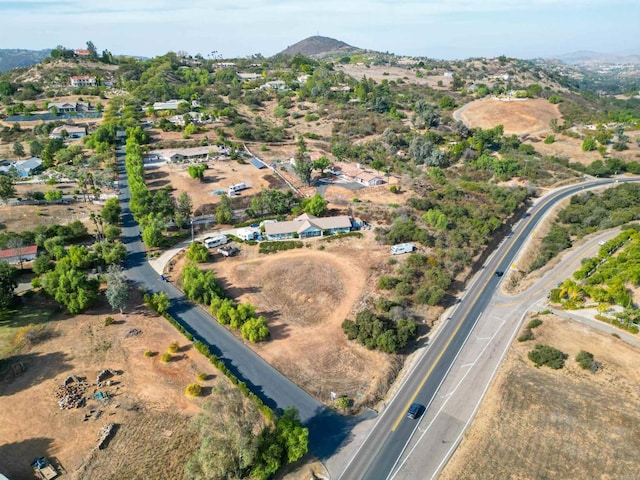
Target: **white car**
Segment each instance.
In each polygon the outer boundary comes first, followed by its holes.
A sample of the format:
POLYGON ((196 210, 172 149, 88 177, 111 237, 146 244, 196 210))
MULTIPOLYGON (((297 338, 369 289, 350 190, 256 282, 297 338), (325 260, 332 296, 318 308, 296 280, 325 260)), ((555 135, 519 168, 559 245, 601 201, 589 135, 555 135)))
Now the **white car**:
POLYGON ((602 240, 598 242, 598 245, 602 246, 605 245, 606 241, 604 240, 602 240))

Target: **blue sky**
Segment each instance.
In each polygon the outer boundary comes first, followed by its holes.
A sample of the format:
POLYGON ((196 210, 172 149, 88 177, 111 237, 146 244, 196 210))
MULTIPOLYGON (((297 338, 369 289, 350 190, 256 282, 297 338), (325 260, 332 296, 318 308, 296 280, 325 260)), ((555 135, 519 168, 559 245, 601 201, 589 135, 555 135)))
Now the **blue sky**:
POLYGON ((179 50, 207 55, 214 51, 225 57, 243 57, 256 53, 269 56, 306 37, 317 34, 336 38, 358 47, 401 54, 447 59, 505 55, 526 58, 557 55, 578 50, 592 50, 605 53, 640 54, 640 0, 332 0, 314 1, 306 0, 26 0, 0 1, 0 48, 51 48, 60 44, 70 48, 81 48, 91 39, 99 50, 106 48, 116 54, 152 56, 179 50))

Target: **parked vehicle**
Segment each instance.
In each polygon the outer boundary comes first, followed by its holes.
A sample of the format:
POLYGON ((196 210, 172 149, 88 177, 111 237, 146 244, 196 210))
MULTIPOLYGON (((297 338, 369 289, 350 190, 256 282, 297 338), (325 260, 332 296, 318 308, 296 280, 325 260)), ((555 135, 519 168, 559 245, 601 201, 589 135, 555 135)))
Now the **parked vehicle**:
POLYGON ((208 237, 204 239, 203 244, 208 248, 214 248, 225 244, 229 241, 225 235, 218 235, 216 236, 208 237))
POLYGON ((226 245, 217 249, 217 252, 223 255, 223 256, 228 257, 235 256, 240 250, 236 247, 232 245, 226 245))
POLYGON ((239 184, 232 185, 228 187, 228 193, 230 196, 242 190, 250 188, 244 183, 237 183, 239 184))
POLYGON ((392 255, 396 255, 400 254, 409 253, 413 252, 416 248, 415 244, 411 243, 404 243, 400 244, 392 245, 390 250, 392 255))
POLYGON ((59 472, 54 468, 46 457, 40 457, 33 460, 32 467, 37 478, 41 480, 51 480, 57 477, 59 472))

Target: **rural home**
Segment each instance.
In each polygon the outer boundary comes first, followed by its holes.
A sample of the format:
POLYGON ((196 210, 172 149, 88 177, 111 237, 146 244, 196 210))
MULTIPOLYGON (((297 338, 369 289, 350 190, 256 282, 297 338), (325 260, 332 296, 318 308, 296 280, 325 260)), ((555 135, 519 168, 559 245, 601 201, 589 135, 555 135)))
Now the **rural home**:
POLYGON ((240 80, 244 82, 254 81, 260 79, 261 75, 258 73, 250 73, 238 72, 237 75, 240 80))
POLYGON ((13 170, 17 176, 21 178, 25 178, 38 173, 42 171, 43 167, 43 163, 41 159, 37 157, 32 157, 26 160, 16 161, 4 166, 0 166, 0 174, 10 175, 13 170))
POLYGON ((86 127, 77 126, 71 125, 61 125, 53 129, 49 136, 51 138, 64 138, 65 136, 63 132, 66 131, 67 135, 66 136, 67 138, 74 139, 81 138, 87 135, 87 131, 86 127))
POLYGON ((70 79, 71 87, 94 87, 98 84, 95 76, 72 76, 70 79))
POLYGON ((341 162, 334 164, 331 171, 335 174, 344 178, 350 181, 356 182, 365 186, 371 186, 380 185, 384 183, 383 177, 369 170, 365 169, 358 163, 354 165, 341 162))
POLYGON ((350 232, 352 228, 352 220, 347 216, 340 216, 319 218, 308 214, 303 214, 291 221, 267 223, 264 224, 265 234, 267 240, 278 240, 294 238, 307 238, 319 236, 350 232))
POLYGON ((47 107, 48 110, 54 110, 58 113, 62 113, 85 112, 90 111, 92 108, 90 102, 50 102, 47 107))
POLYGON ((75 56, 80 57, 89 57, 91 54, 89 50, 87 49, 76 49, 74 52, 75 56))
POLYGON ((181 126, 185 126, 186 122, 185 117, 189 117, 192 123, 196 124, 200 124, 204 123, 204 115, 199 112, 189 112, 182 115, 175 115, 169 118, 168 117, 168 121, 175 125, 181 126))
POLYGON ((4 261, 12 265, 19 264, 23 262, 27 262, 31 261, 35 259, 37 255, 38 245, 32 245, 34 246, 19 247, 17 248, 1 250, 0 253, 0 261, 4 261))
POLYGON ((260 89, 272 89, 278 91, 284 91, 288 90, 288 87, 287 87, 285 82, 281 80, 273 80, 275 81, 270 81, 265 83, 265 84, 260 86, 260 89))
POLYGON ((198 108, 200 106, 196 100, 189 102, 185 100, 177 99, 172 99, 164 102, 155 102, 153 105, 153 110, 157 111, 160 110, 177 110, 181 104, 185 104, 190 105, 194 108, 198 108))
POLYGON ((213 152, 213 150, 219 150, 217 146, 206 146, 202 147, 196 147, 179 149, 161 150, 152 151, 146 156, 152 159, 154 155, 159 160, 170 162, 183 162, 199 160, 209 160, 209 154, 213 152))

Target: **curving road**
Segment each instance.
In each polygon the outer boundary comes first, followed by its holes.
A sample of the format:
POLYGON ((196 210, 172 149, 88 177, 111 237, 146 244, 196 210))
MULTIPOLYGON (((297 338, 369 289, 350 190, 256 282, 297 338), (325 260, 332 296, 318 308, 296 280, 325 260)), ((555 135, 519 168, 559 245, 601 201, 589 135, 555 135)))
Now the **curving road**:
MULTIPOLYGON (((505 305, 502 314, 487 319, 486 328, 475 332, 473 342, 478 344, 466 364, 461 365, 467 370, 450 372, 476 325, 491 301, 502 278, 495 275, 496 271, 508 271, 518 252, 539 221, 557 201, 583 190, 616 182, 611 179, 584 182, 576 186, 565 187, 539 200, 514 229, 514 235, 505 239, 485 265, 485 269, 478 274, 465 294, 464 300, 443 326, 385 410, 350 462, 338 477, 342 480, 404 478, 434 478, 449 457, 476 410, 469 397, 461 398, 454 408, 448 405, 449 399, 460 387, 460 381, 467 379, 472 368, 476 367, 475 374, 487 375, 483 383, 474 387, 480 398, 493 375, 491 370, 484 371, 476 365, 478 358, 488 352, 498 365, 503 353, 495 349, 496 336, 500 331, 508 345, 515 330, 503 329, 505 318, 514 314, 520 304, 525 305, 527 301, 521 300, 505 305), (406 418, 407 407, 414 401, 427 406, 422 422, 406 418), (429 448, 415 448, 413 436, 423 439, 428 433, 432 441, 429 448), (444 396, 437 395, 448 376, 457 378, 444 396), (411 469, 408 461, 412 455, 421 468, 411 469), (426 429, 420 424, 426 422, 426 429)), ((518 322, 510 327, 517 329, 518 322)))
POLYGON ((311 450, 321 458, 329 457, 348 434, 352 420, 345 419, 323 405, 266 362, 226 329, 220 325, 203 309, 186 300, 181 292, 171 284, 162 280, 160 276, 147 262, 144 247, 139 237, 140 230, 129 208, 130 192, 124 165, 124 148, 120 145, 117 150, 119 169, 120 195, 119 199, 122 207, 122 237, 127 249, 126 267, 125 272, 128 279, 136 287, 152 292, 165 292, 170 300, 169 313, 199 340, 209 345, 211 351, 224 361, 228 368, 271 408, 281 411, 292 406, 297 408, 302 422, 309 427, 309 445, 311 450))

